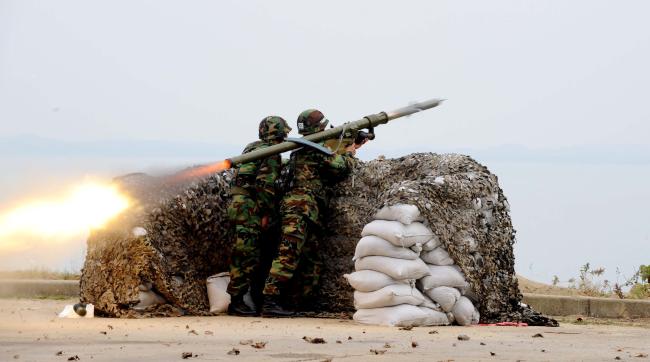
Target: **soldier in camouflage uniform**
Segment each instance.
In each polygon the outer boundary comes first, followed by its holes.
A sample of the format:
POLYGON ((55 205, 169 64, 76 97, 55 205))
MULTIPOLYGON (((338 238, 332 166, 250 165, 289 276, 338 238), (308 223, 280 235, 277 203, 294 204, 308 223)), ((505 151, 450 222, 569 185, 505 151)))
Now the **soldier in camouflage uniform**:
MULTIPOLYGON (((358 146, 351 145, 345 154, 328 156, 314 149, 306 147, 293 152, 289 161, 290 173, 289 187, 281 202, 280 211, 282 219, 282 235, 277 257, 273 261, 263 292, 264 296, 262 315, 276 317, 290 316, 295 313, 285 305, 289 285, 299 266, 304 283, 303 293, 310 294, 318 282, 321 263, 318 257, 317 233, 322 227, 322 215, 325 205, 325 188, 344 178, 351 172, 354 161, 354 155, 358 146)), ((300 135, 306 135, 322 131, 328 122, 320 111, 311 109, 300 114, 297 122, 300 135)))
MULTIPOLYGON (((227 312, 232 315, 258 315, 257 309, 250 307, 244 303, 243 296, 249 289, 260 262, 262 246, 260 240, 264 231, 268 229, 269 219, 275 214, 276 202, 276 181, 280 174, 282 162, 279 154, 259 160, 239 165, 235 171, 235 175, 231 189, 232 199, 227 211, 229 219, 234 227, 234 236, 235 240, 232 250, 230 268, 230 282, 226 291, 231 295, 231 302, 227 312)), ((268 116, 261 121, 259 127, 259 140, 247 145, 243 153, 249 152, 283 142, 291 129, 283 118, 274 116, 268 116)))

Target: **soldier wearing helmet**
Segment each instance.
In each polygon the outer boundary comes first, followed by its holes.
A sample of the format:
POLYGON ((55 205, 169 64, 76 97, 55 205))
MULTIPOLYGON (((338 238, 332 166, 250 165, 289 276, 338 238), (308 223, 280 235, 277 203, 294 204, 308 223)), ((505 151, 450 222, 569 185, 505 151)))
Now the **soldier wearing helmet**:
MULTIPOLYGON (((322 213, 326 208, 326 188, 343 179, 351 172, 355 160, 354 155, 358 146, 352 145, 346 149, 346 154, 328 156, 314 149, 306 147, 292 152, 288 166, 290 177, 287 190, 281 201, 280 210, 282 221, 280 243, 277 256, 273 261, 263 290, 264 298, 262 309, 262 316, 283 317, 295 314, 287 305, 289 294, 296 285, 294 276, 299 274, 301 279, 299 293, 303 301, 311 297, 318 283, 322 264, 318 257, 318 236, 322 228, 322 213)), ((324 130, 328 122, 323 113, 315 109, 309 109, 300 114, 297 121, 298 130, 301 135, 307 135, 324 130)))
MULTIPOLYGON (((231 303, 228 309, 228 314, 249 316, 258 314, 257 308, 252 308, 244 302, 244 296, 249 289, 254 298, 255 292, 251 286, 260 264, 262 245, 261 246, 262 233, 268 229, 270 219, 275 212, 276 204, 276 181, 280 174, 282 164, 280 155, 274 155, 260 160, 242 164, 236 168, 231 189, 232 199, 228 207, 228 216, 234 228, 234 240, 230 262, 230 281, 227 290, 231 297, 231 303)), ((270 116, 263 119, 259 125, 259 140, 247 145, 242 153, 246 153, 273 145, 284 141, 291 129, 283 118, 275 116, 270 116)))

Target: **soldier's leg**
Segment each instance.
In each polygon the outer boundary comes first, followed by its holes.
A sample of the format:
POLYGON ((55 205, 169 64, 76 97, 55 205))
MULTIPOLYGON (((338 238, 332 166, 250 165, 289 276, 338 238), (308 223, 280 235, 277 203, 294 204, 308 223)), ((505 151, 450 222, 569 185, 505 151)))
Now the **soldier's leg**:
POLYGON ((230 273, 230 281, 227 291, 231 296, 236 296, 243 295, 248 289, 253 275, 260 258, 260 249, 258 244, 259 236, 259 229, 256 229, 254 225, 235 225, 235 242, 233 246, 231 254, 230 273))
POLYGON ((230 281, 227 291, 232 296, 241 296, 246 292, 250 284, 250 280, 255 267, 259 261, 260 255, 259 236, 260 238, 260 218, 257 212, 256 202, 244 195, 234 195, 228 210, 229 217, 235 229, 234 236, 235 240, 232 249, 230 261, 230 281))
POLYGON ((302 280, 302 297, 306 300, 313 298, 319 284, 321 274, 323 265, 321 256, 319 252, 319 246, 318 244, 319 238, 317 233, 311 232, 311 227, 307 234, 308 236, 303 249, 301 262, 304 266, 300 267, 303 271, 302 280))
POLYGON ((281 290, 285 290, 289 282, 292 278, 297 267, 301 252, 304 245, 307 220, 304 216, 297 214, 284 214, 282 222, 282 237, 278 249, 278 253, 276 257, 273 261, 265 285, 263 292, 264 295, 280 295, 281 290))

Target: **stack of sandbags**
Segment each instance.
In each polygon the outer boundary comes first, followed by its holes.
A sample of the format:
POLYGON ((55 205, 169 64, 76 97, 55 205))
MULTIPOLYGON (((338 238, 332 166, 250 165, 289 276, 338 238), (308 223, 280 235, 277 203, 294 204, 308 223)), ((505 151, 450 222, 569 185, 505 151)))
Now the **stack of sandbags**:
POLYGON ((397 205, 381 209, 375 216, 375 220, 369 223, 363 228, 361 240, 357 243, 353 259, 356 272, 344 275, 354 290, 354 305, 357 310, 353 318, 361 323, 406 326, 439 325, 449 324, 449 319, 434 302, 415 287, 416 280, 429 275, 428 268, 419 255, 423 247, 433 235, 432 231, 421 222, 423 220, 417 208, 411 205, 397 205))
POLYGON ((468 296, 476 297, 472 292, 469 284, 460 268, 456 265, 449 254, 441 244, 439 239, 434 235, 423 247, 420 257, 427 265, 430 274, 422 278, 417 281, 418 288, 426 295, 439 305, 442 310, 446 313, 450 321, 464 326, 479 323, 479 313, 468 296))

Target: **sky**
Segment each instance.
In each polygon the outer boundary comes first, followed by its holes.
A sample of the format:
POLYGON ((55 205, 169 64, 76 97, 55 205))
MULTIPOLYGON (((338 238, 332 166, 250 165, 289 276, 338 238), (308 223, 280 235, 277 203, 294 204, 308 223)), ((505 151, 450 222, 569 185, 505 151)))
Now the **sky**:
POLYGON ((379 154, 396 156, 416 151, 469 153, 499 175, 506 195, 511 199, 513 220, 518 231, 518 270, 547 280, 559 266, 535 259, 550 243, 560 248, 580 239, 570 255, 585 255, 574 263, 565 257, 562 274, 567 276, 589 258, 630 269, 642 259, 638 252, 650 255, 646 206, 650 199, 644 180, 650 177, 650 109, 647 105, 650 56, 650 3, 643 1, 341 1, 316 2, 284 1, 58 1, 0 0, 0 168, 0 209, 35 194, 46 194, 82 177, 109 177, 126 172, 164 168, 225 158, 255 138, 257 122, 267 115, 280 115, 292 123, 303 109, 319 107, 334 124, 430 98, 448 99, 441 107, 377 128, 378 138, 360 152, 360 158, 369 159, 379 154), (593 201, 600 200, 597 206, 615 216, 594 226, 593 201), (620 234, 631 244, 626 250, 606 251, 620 234), (568 210, 561 221, 555 218, 557 207, 568 210), (616 211, 606 209, 616 203, 616 211))

